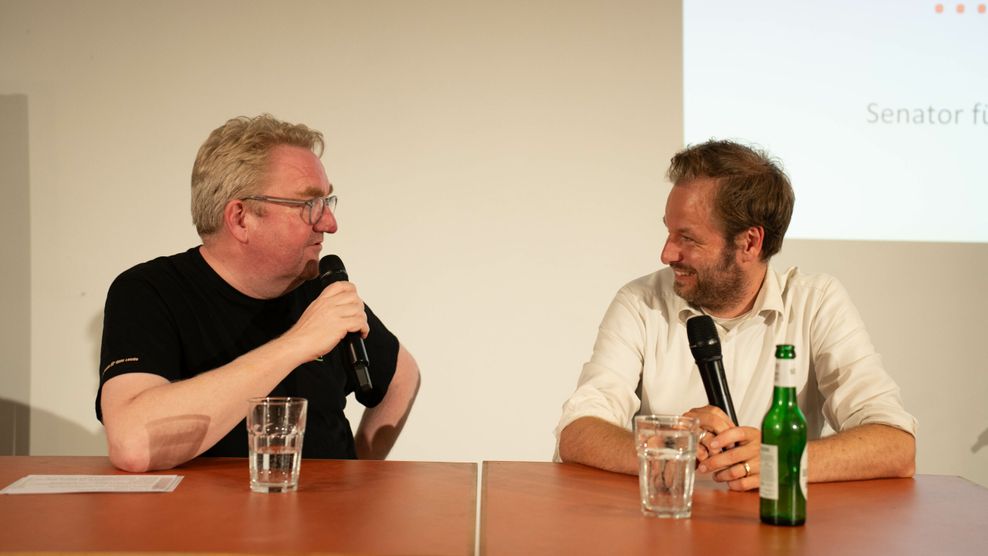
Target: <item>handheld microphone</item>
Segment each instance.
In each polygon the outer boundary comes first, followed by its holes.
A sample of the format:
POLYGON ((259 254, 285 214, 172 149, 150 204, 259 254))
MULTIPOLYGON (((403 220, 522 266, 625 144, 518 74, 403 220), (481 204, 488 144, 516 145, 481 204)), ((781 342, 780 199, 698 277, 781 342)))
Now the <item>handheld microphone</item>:
MULTIPOLYGON (((359 333, 348 332, 344 339, 347 355, 361 391, 368 392, 373 388, 369 372, 369 359, 364 342, 359 333)), ((320 282, 324 288, 337 281, 348 281, 348 276, 342 260, 338 256, 330 254, 323 257, 319 262, 320 282)))
POLYGON ((721 347, 718 334, 713 319, 707 315, 699 315, 686 320, 689 345, 703 382, 709 404, 721 408, 727 415, 737 427, 738 421, 734 408, 724 370, 721 347))

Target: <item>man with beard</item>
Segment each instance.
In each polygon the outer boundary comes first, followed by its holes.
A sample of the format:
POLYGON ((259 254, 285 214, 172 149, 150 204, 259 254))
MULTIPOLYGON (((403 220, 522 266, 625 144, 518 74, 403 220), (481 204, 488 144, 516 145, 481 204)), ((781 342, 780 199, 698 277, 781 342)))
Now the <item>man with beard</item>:
POLYGON ((638 466, 630 428, 635 414, 685 414, 698 418, 704 431, 697 470, 738 491, 759 487, 760 423, 772 399, 776 344, 795 344, 798 369, 798 399, 808 423, 808 477, 811 482, 912 476, 915 465, 915 419, 903 409, 898 387, 886 373, 857 312, 843 287, 832 276, 803 274, 794 267, 779 273, 768 262, 780 249, 795 203, 787 175, 763 153, 730 141, 713 141, 687 148, 672 158, 668 176, 672 184, 663 220, 669 232, 660 259, 669 267, 631 282, 619 291, 602 321, 591 359, 585 364, 575 392, 565 404, 557 430, 557 461, 576 462, 612 471, 637 474, 638 466), (723 350, 724 364, 739 422, 737 427, 720 408, 707 405, 704 389, 688 345, 686 320, 706 313, 716 322, 723 350))

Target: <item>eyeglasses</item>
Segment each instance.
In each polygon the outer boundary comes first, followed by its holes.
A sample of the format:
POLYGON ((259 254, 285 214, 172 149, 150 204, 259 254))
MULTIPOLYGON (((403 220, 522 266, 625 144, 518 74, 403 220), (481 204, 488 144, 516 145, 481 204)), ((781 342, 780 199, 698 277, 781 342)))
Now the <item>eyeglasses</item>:
POLYGON ((337 195, 331 195, 324 197, 319 197, 307 200, 302 200, 260 195, 256 195, 243 198, 239 200, 249 200, 296 206, 306 206, 305 217, 307 223, 314 226, 322 217, 326 208, 328 208, 331 214, 335 214, 337 203, 337 195))

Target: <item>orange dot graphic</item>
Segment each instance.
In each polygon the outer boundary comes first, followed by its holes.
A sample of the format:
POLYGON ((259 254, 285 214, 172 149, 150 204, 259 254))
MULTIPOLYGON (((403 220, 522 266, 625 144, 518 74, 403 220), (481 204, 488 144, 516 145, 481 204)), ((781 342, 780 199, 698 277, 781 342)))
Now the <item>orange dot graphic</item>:
POLYGON ((939 14, 944 12, 944 5, 939 3, 935 5, 935 12, 939 14))
POLYGON ((957 4, 956 8, 956 12, 960 14, 960 13, 964 13, 965 9, 965 5, 963 4, 957 4))
POLYGON ((978 12, 982 14, 986 13, 986 5, 984 4, 980 4, 978 7, 978 12))

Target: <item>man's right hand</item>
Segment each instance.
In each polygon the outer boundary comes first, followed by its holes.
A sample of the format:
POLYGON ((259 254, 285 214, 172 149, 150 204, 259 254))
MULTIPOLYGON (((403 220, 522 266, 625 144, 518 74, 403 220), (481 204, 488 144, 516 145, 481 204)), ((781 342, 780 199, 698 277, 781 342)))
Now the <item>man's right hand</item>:
POLYGON ((365 338, 370 331, 363 302, 357 292, 355 285, 350 282, 340 281, 327 286, 317 298, 308 306, 294 326, 288 330, 282 338, 298 344, 302 352, 300 363, 318 358, 329 352, 350 332, 358 333, 365 338))

